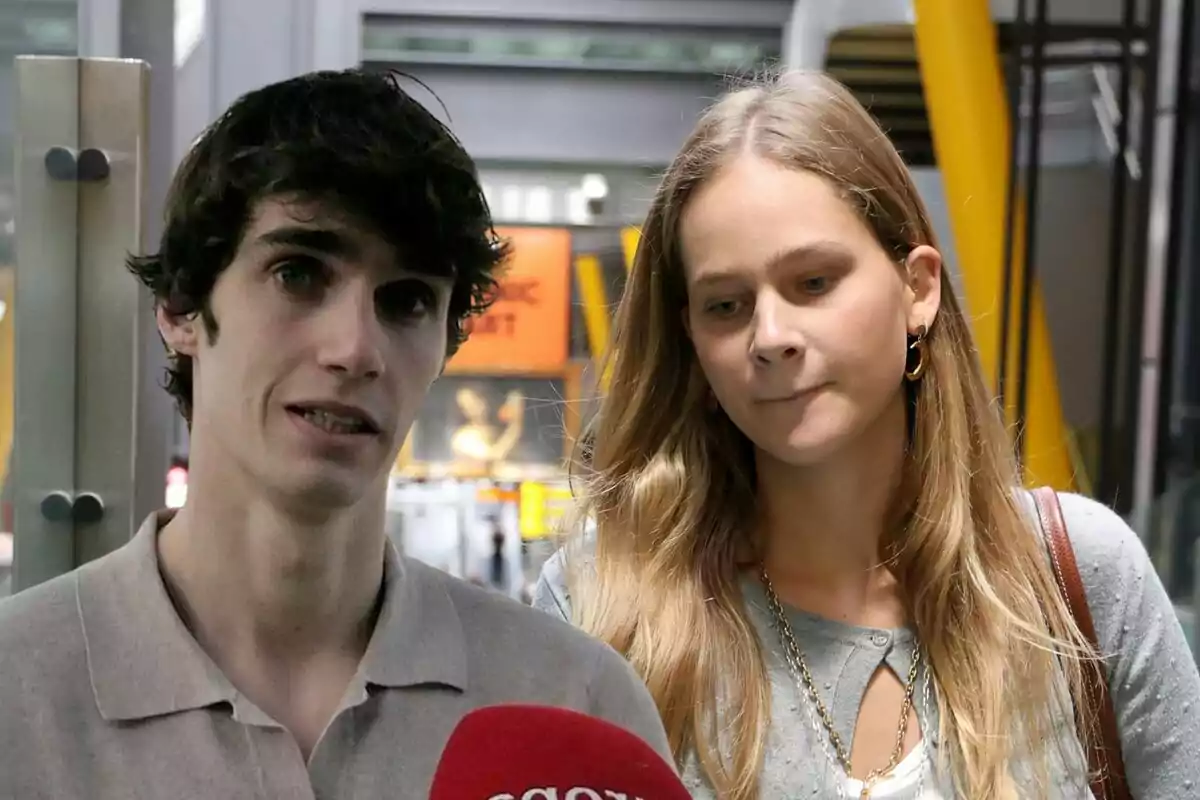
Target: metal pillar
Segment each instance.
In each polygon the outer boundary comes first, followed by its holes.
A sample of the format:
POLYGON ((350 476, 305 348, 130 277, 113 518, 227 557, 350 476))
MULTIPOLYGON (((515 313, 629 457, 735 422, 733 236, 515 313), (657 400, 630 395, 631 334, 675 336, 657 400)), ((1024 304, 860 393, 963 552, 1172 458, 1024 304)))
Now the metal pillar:
POLYGON ((155 238, 172 166, 173 4, 152 0, 83 0, 79 5, 80 57, 18 59, 15 161, 17 176, 17 284, 15 304, 15 438, 8 492, 13 502, 15 543, 13 589, 27 588, 111 551, 129 539, 142 517, 163 504, 172 408, 158 385, 163 359, 148 296, 122 267, 128 253, 141 251, 148 234, 155 238))

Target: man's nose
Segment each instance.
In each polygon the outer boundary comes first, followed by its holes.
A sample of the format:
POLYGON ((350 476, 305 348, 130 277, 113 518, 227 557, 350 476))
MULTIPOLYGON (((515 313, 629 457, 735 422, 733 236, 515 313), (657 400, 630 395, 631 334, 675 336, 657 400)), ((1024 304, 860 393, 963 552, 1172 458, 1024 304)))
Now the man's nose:
POLYGON ((387 334, 378 317, 373 292, 367 287, 357 287, 341 292, 332 299, 323 320, 321 333, 322 339, 319 358, 322 367, 350 378, 376 378, 383 374, 385 367, 383 352, 387 334))
POLYGON ((754 320, 753 338, 751 344, 751 354, 756 363, 764 366, 799 357, 804 349, 803 336, 788 311, 788 303, 773 292, 765 292, 756 300, 754 320))

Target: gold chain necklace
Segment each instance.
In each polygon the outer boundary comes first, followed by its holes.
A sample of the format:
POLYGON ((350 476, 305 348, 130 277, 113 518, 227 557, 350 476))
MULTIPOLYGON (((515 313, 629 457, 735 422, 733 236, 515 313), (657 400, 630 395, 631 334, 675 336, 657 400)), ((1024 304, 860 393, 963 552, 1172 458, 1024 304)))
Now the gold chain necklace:
MULTIPOLYGON (((786 657, 794 677, 799 679, 816 708, 817 714, 833 747, 836 757, 848 777, 852 774, 851 760, 834 726, 832 718, 819 696, 806 661, 784 612, 782 605, 766 572, 765 567, 760 567, 760 577, 765 589, 769 609, 783 641, 786 657)), ((892 773, 901 761, 909 716, 912 710, 918 667, 920 660, 920 646, 916 643, 907 678, 895 745, 887 765, 870 771, 863 781, 863 788, 859 798, 869 798, 872 789, 877 782, 892 773)))

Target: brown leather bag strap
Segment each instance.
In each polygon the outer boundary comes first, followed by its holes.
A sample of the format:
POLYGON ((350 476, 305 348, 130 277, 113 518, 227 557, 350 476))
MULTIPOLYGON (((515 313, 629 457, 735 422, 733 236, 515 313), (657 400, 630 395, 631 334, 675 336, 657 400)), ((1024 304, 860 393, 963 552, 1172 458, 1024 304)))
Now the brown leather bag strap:
POLYGON ((1132 800, 1125 773, 1116 717, 1100 652, 1099 642, 1057 493, 1050 487, 1041 487, 1031 491, 1041 526, 1051 557, 1052 568, 1059 588, 1071 611, 1077 625, 1097 655, 1097 660, 1083 669, 1084 692, 1093 711, 1096 728, 1091 731, 1082 731, 1091 779, 1090 784, 1092 792, 1098 800, 1132 800), (1100 741, 1092 741, 1098 732, 1100 741))

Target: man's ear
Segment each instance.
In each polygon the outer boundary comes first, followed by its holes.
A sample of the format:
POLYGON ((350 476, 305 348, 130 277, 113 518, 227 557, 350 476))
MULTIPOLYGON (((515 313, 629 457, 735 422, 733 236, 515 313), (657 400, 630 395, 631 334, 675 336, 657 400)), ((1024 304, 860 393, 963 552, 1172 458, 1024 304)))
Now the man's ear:
POLYGON ((193 357, 198 353, 200 330, 199 314, 193 314, 183 317, 170 316, 161 305, 156 308, 156 320, 159 331, 167 347, 173 353, 193 357))

